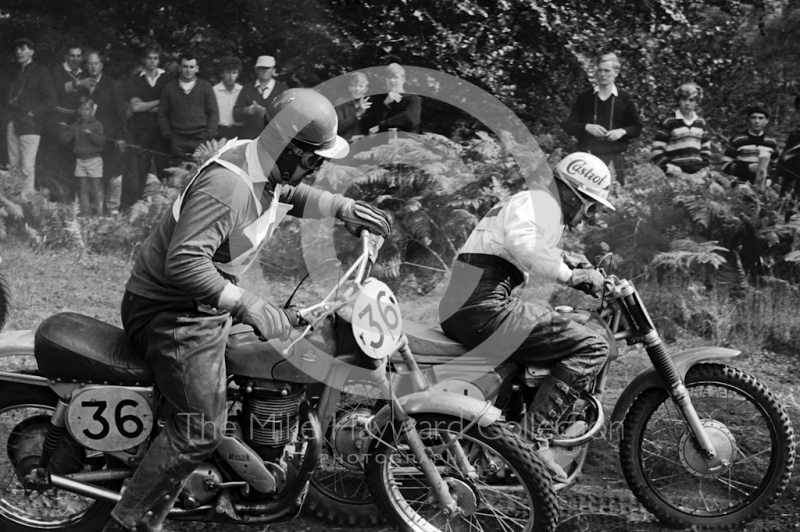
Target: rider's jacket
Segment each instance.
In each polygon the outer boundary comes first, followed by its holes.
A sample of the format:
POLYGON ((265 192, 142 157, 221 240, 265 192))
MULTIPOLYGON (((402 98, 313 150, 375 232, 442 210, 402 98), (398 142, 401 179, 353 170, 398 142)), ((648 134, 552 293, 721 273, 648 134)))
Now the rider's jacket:
POLYGON ((309 218, 333 217, 342 197, 304 185, 275 187, 265 176, 258 160, 255 141, 230 143, 213 159, 202 166, 155 230, 143 243, 126 286, 127 291, 154 301, 183 303, 195 301, 214 306, 228 280, 235 283, 258 255, 260 249, 285 215, 309 218))
POLYGON ((571 271, 562 260, 561 251, 558 247, 564 228, 560 206, 547 190, 534 189, 519 192, 492 208, 477 225, 460 251, 461 254, 481 254, 499 257, 515 266, 524 277, 527 283, 529 273, 548 281, 569 279, 571 271))

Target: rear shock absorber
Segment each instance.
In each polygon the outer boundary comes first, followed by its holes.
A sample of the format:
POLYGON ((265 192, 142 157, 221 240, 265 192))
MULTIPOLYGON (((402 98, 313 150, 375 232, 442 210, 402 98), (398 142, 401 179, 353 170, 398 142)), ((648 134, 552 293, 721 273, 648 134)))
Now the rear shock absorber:
POLYGON ((69 404, 60 398, 51 417, 50 422, 42 449, 42 454, 40 460, 40 467, 46 469, 55 451, 58 447, 61 441, 62 436, 66 430, 66 415, 69 404))

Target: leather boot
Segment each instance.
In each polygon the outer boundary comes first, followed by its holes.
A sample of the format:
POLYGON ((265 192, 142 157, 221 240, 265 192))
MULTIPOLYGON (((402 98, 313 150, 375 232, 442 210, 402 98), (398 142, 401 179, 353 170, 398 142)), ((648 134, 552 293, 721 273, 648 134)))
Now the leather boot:
POLYGON ((558 373, 561 378, 555 377, 552 373, 547 376, 534 398, 525 419, 525 436, 534 443, 537 448, 537 455, 550 472, 553 481, 564 482, 568 479, 567 474, 555 460, 550 447, 550 441, 555 434, 556 424, 561 416, 570 409, 579 396, 579 392, 569 385, 581 380, 581 376, 563 370, 558 373), (561 379, 567 376, 568 383, 561 379))
POLYGON ((163 528, 163 523, 175 503, 184 483, 182 482, 160 502, 154 507, 146 513, 143 519, 133 527, 129 528, 125 528, 112 517, 105 526, 102 532, 162 532, 163 528))

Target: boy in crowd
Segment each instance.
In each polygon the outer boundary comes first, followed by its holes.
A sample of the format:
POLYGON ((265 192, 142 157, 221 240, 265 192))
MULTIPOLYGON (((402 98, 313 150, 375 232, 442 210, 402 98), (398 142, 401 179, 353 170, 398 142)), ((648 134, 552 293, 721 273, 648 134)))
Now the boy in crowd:
POLYGON ((764 168, 768 161, 776 161, 778 144, 775 139, 766 135, 765 130, 770 118, 770 114, 765 104, 757 102, 745 107, 748 124, 748 129, 734 136, 724 154, 727 160, 722 168, 723 172, 737 177, 739 181, 756 184, 757 178, 761 179, 766 176, 759 176, 759 166, 762 166, 762 173, 767 172, 764 168))
POLYGON ((693 82, 681 84, 675 91, 675 96, 678 106, 674 116, 669 116, 660 122, 655 137, 652 148, 652 161, 668 175, 673 176, 683 173, 692 174, 707 166, 710 158, 710 141, 705 120, 697 115, 696 110, 698 103, 703 99, 703 89, 693 82))
POLYGON ((97 106, 91 98, 84 96, 80 101, 77 111, 77 119, 69 126, 62 121, 61 141, 65 144, 72 144, 72 150, 76 157, 75 170, 76 181, 80 181, 80 199, 81 213, 90 214, 90 194, 94 200, 93 205, 95 214, 102 215, 104 198, 102 153, 105 145, 104 127, 94 116, 97 106))

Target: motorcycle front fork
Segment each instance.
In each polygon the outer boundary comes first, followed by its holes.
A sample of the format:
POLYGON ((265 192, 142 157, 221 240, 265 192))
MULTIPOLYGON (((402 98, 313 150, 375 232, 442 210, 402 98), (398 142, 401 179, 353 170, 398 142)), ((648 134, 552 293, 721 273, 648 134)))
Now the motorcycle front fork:
POLYGON ((726 460, 720 458, 713 445, 692 402, 688 391, 672 359, 668 354, 663 342, 657 333, 654 331, 644 336, 643 341, 650 360, 661 378, 669 394, 689 428, 700 451, 705 459, 710 472, 717 471, 729 466, 726 460))
MULTIPOLYGON (((415 420, 405 412, 393 390, 384 371, 381 375, 378 383, 382 390, 383 396, 389 398, 394 418, 400 422, 401 433, 405 435, 406 442, 433 492, 442 509, 443 514, 447 517, 457 514, 459 510, 458 504, 451 494, 448 484, 442 477, 417 430, 415 420)), ((457 465, 460 471, 470 477, 477 476, 475 468, 471 465, 458 437, 448 433, 441 434, 444 443, 442 447, 453 454, 457 465)), ((428 390, 430 386, 420 371, 407 346, 400 349, 400 354, 409 367, 418 391, 428 390)))

